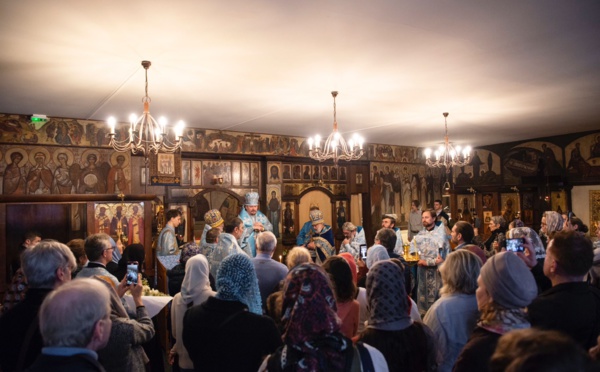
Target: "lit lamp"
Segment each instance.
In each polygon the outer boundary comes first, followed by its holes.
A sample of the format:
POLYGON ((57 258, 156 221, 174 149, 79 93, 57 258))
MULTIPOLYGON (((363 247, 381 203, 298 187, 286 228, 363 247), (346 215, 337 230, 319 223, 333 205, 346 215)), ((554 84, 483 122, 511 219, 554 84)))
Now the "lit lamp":
POLYGON ((183 121, 179 121, 173 129, 175 141, 171 140, 167 134, 167 118, 161 117, 158 122, 150 115, 149 106, 151 100, 148 94, 148 70, 151 64, 150 60, 141 63, 145 70, 145 95, 142 99, 144 109, 141 117, 131 113, 129 120, 129 127, 127 137, 117 141, 115 129, 116 120, 113 116, 108 119, 110 131, 109 135, 110 139, 109 145, 119 152, 125 152, 130 151, 134 154, 143 154, 147 160, 150 153, 157 154, 158 152, 171 153, 181 149, 183 140, 183 132, 185 125, 183 121))
POLYGON ((347 143, 341 135, 340 135, 336 118, 336 101, 337 91, 331 91, 334 102, 333 104, 334 112, 333 130, 322 145, 321 140, 321 136, 309 137, 307 141, 309 145, 309 156, 313 159, 317 160, 321 162, 332 159, 336 165, 339 160, 343 160, 348 161, 360 159, 364 153, 363 148, 364 139, 356 133, 353 136, 347 143))
POLYGON ((447 118, 449 114, 447 112, 443 114, 445 121, 445 134, 444 143, 432 154, 435 156, 435 160, 431 158, 432 150, 429 148, 425 149, 426 164, 430 167, 445 167, 448 174, 453 166, 464 166, 470 163, 471 159, 471 147, 469 146, 462 148, 459 146, 454 147, 449 141, 447 125, 447 118))

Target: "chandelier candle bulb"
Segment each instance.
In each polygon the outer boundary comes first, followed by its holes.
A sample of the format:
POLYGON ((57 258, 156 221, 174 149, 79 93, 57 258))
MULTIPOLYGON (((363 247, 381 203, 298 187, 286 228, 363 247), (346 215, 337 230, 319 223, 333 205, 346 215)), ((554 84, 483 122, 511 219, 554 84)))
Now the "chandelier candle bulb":
POLYGON ((108 120, 108 122, 110 129, 110 134, 115 134, 115 130, 116 120, 114 117, 110 117, 108 120))

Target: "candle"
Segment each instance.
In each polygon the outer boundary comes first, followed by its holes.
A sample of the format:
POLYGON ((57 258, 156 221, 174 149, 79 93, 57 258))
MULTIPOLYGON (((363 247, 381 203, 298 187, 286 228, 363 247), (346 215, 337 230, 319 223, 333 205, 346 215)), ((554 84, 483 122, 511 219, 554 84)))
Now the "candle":
POLYGON ((281 264, 282 261, 282 255, 279 255, 279 260, 281 264))

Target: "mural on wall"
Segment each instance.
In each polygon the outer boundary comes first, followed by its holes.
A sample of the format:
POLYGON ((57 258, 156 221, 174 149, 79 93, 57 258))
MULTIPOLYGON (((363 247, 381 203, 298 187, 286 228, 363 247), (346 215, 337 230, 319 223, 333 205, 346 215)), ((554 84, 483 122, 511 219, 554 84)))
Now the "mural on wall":
POLYGON ((445 171, 438 168, 430 168, 425 165, 417 164, 406 164, 371 162, 370 179, 371 211, 374 230, 379 228, 382 215, 386 213, 395 213, 398 217, 397 225, 407 225, 412 200, 419 200, 422 208, 432 207, 434 199, 441 199, 441 187, 444 181, 445 171))
POLYGON ((94 207, 94 224, 93 233, 105 233, 111 236, 116 242, 120 241, 125 246, 136 243, 144 244, 144 202, 138 203, 97 203, 94 207))
POLYGON ((75 194, 85 194, 128 193, 131 189, 131 180, 130 153, 117 153, 110 150, 101 149, 67 148, 34 146, 26 146, 12 147, 8 145, 0 145, 0 175, 2 175, 2 195, 75 194))
POLYGON ((582 181, 600 180, 600 134, 596 133, 579 138, 565 147, 565 152, 567 168, 567 173, 570 179, 582 181))
POLYGON ((383 145, 373 144, 368 146, 369 154, 368 159, 375 161, 400 162, 403 163, 415 163, 420 162, 419 151, 418 147, 409 147, 401 146, 383 145))
POLYGON ((461 167, 453 167, 453 181, 456 186, 491 185, 496 185, 501 183, 501 164, 500 157, 496 154, 490 151, 482 149, 475 149, 472 154, 472 158, 468 165, 461 167))
MULTIPOLYGON (((100 121, 77 119, 55 118, 50 117, 46 123, 32 125, 29 115, 12 115, 0 114, 0 143, 47 144, 51 145, 93 147, 108 147, 109 140, 107 136, 109 129, 106 122, 100 121)), ((183 151, 189 152, 271 155, 308 158, 309 147, 306 138, 241 132, 188 128, 183 135, 183 151)), ((386 145, 367 145, 362 160, 388 161, 417 163, 422 161, 418 148, 386 145)), ((118 123, 115 129, 117 141, 128 135, 129 123, 118 123)))
POLYGON ((563 175, 563 160, 561 148, 549 142, 535 141, 520 144, 507 151, 503 158, 503 175, 505 184, 517 184, 521 183, 523 177, 544 177, 559 176, 563 175))

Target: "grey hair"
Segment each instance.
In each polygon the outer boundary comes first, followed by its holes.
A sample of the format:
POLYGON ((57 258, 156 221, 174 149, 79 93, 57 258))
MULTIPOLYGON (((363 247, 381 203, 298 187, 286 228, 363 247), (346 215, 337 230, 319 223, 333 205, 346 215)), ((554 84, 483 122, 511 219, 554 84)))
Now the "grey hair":
POLYGON ((273 233, 269 231, 265 231, 258 234, 256 238, 256 244, 257 250, 266 253, 272 253, 275 249, 277 243, 277 239, 273 233))
POLYGON ((383 228, 378 230, 375 237, 375 240, 379 240, 381 245, 383 246, 390 252, 394 250, 397 240, 396 232, 392 229, 387 228, 383 228))
POLYGON ((353 231, 357 230, 357 228, 353 223, 348 221, 349 222, 345 222, 342 226, 342 230, 349 231, 353 231))
POLYGON ((109 235, 102 233, 90 235, 86 238, 84 247, 87 256, 90 261, 97 261, 102 255, 103 251, 111 246, 110 238, 109 235))
POLYGON ((492 216, 490 220, 494 222, 494 224, 499 225, 502 229, 506 229, 507 227, 507 223, 505 219, 501 216, 497 215, 499 216, 492 216))
POLYGON ((45 346, 73 347, 86 348, 91 342, 96 324, 100 320, 110 316, 110 295, 106 286, 97 280, 88 278, 82 278, 77 280, 66 283, 48 295, 41 306, 39 320, 41 332, 45 346))
POLYGON ((43 240, 34 247, 23 251, 21 258, 22 268, 30 288, 53 288, 56 282, 56 271, 60 268, 71 271, 77 267, 75 258, 69 247, 64 244, 54 240, 43 240))
POLYGON ((307 248, 303 247, 295 247, 289 251, 287 255, 286 262, 287 266, 289 270, 299 265, 304 263, 308 263, 312 262, 310 253, 307 248))
POLYGON ((474 294, 478 287, 477 282, 482 264, 481 259, 475 254, 466 249, 460 249, 448 255, 445 261, 439 268, 443 283, 440 293, 445 294, 461 293, 466 294, 474 294))

